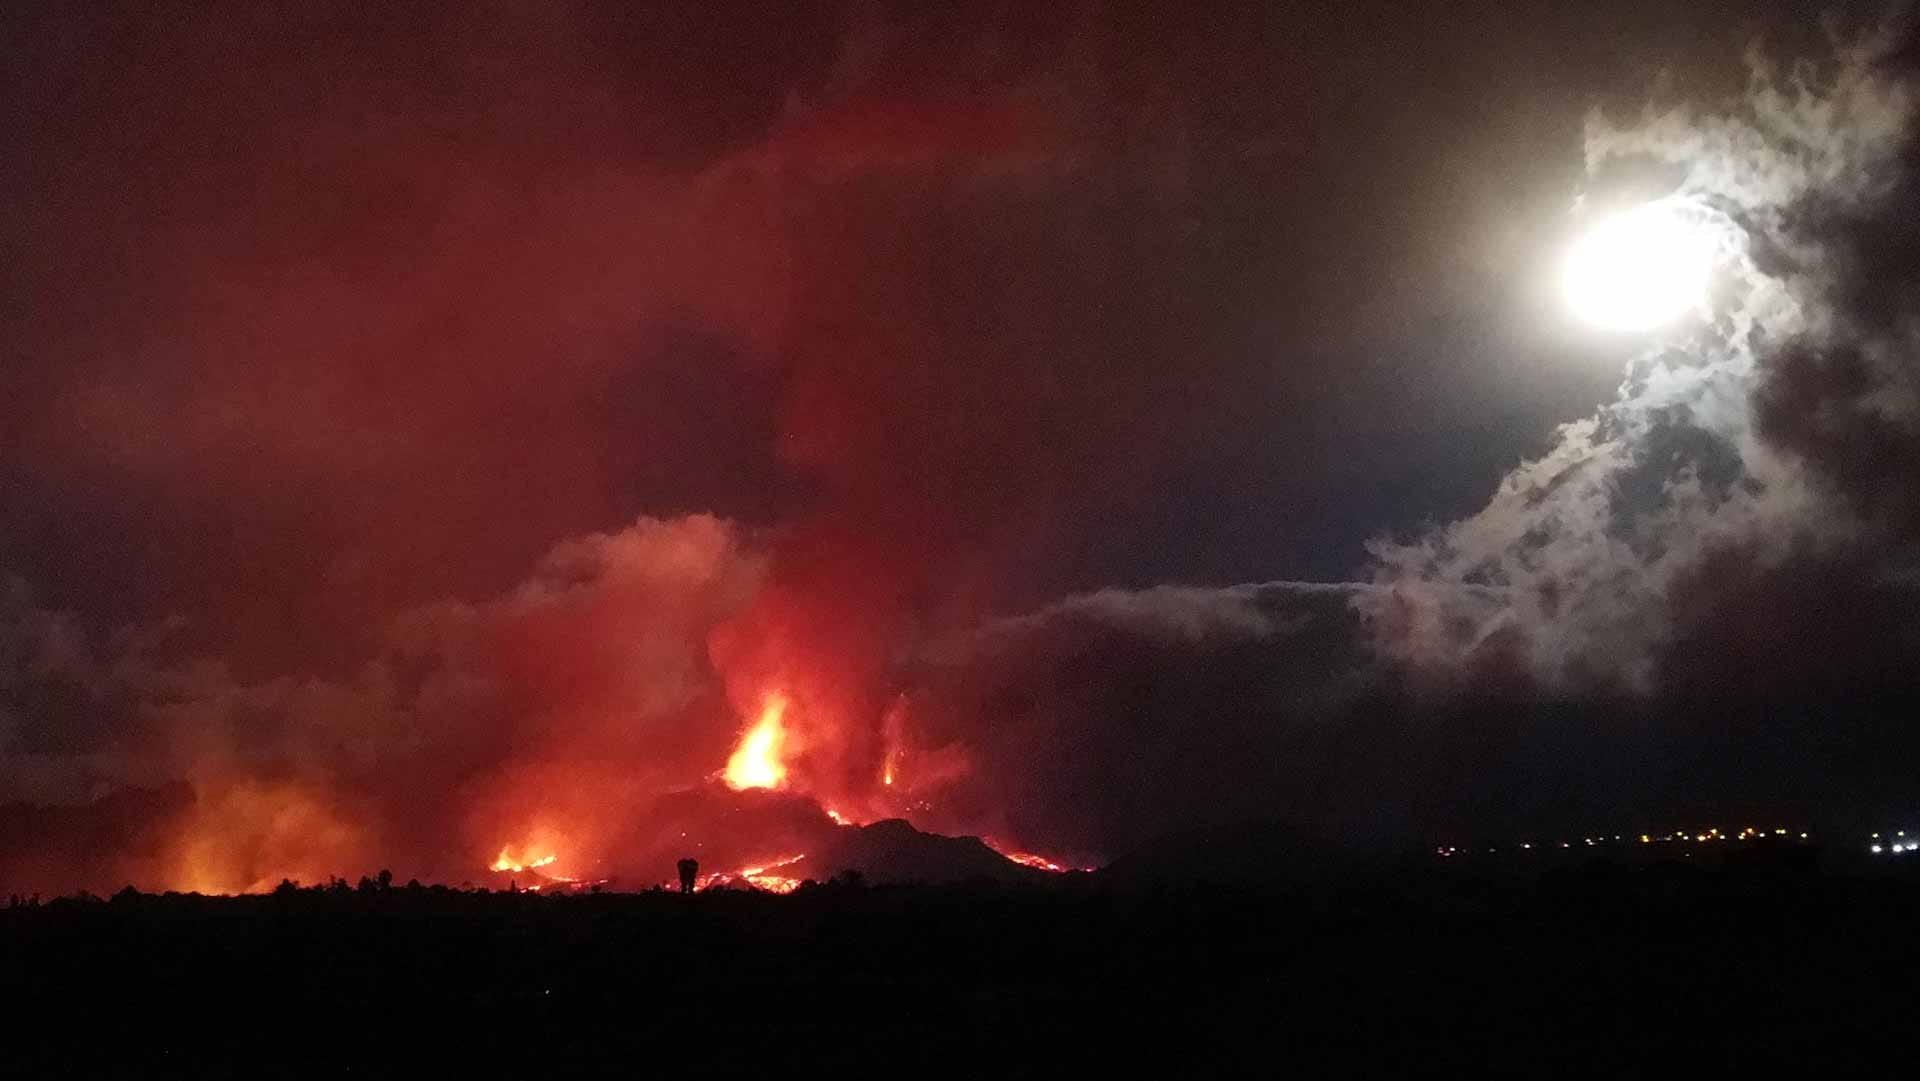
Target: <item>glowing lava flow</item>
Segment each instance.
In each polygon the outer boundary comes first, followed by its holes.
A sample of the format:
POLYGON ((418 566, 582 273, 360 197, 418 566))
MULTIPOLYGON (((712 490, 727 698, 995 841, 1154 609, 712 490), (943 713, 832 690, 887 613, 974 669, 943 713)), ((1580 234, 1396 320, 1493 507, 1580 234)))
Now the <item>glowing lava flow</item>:
POLYGON ((790 893, 801 884, 798 879, 774 873, 805 859, 805 855, 801 854, 764 867, 741 870, 739 876, 758 888, 776 893, 790 893))
MULTIPOLYGON (((694 888, 697 893, 713 889, 738 889, 741 883, 763 891, 782 894, 794 891, 801 883, 800 879, 777 873, 807 858, 802 854, 780 859, 762 866, 741 869, 736 871, 722 871, 698 876, 694 888)), ((671 890, 676 887, 676 883, 662 883, 663 888, 671 890)))
POLYGON ((787 771, 780 758, 786 736, 783 720, 787 704, 785 696, 777 693, 768 696, 758 721, 746 734, 728 761, 723 776, 726 783, 736 790, 752 788, 776 788, 784 782, 787 771))
POLYGON ((1036 854, 1013 852, 1003 852, 1006 858, 1018 864, 1054 873, 1064 873, 1069 869, 1036 854))
MULTIPOLYGON (((992 840, 986 840, 985 843, 996 852, 1011 861, 1025 866, 1053 873, 1067 873, 1073 869, 1038 855, 1015 850, 992 840)), ((1081 870, 1092 872, 1095 868, 1088 867, 1081 870)))
POLYGON ((557 860, 557 855, 551 854, 528 861, 515 861, 511 857, 509 848, 503 847, 495 861, 490 866, 490 870, 497 872, 511 872, 518 873, 537 868, 548 866, 557 860))

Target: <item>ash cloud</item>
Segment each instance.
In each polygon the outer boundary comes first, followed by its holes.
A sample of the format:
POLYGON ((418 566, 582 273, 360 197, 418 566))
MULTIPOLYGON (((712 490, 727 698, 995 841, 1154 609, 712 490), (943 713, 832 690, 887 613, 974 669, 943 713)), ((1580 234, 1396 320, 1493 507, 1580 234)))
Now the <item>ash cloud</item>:
MULTIPOLYGON (((383 652, 347 680, 305 675, 245 683, 215 660, 169 653, 162 633, 126 632, 90 642, 69 615, 36 607, 21 588, 10 593, 0 674, 8 737, 0 746, 0 778, 26 803, 75 805, 125 789, 159 791, 184 779, 193 797, 147 828, 157 836, 119 870, 148 884, 227 890, 269 887, 284 875, 311 881, 379 860, 407 873, 455 881, 471 879, 498 847, 536 841, 576 855, 606 851, 663 792, 700 784, 732 743, 735 723, 707 655, 707 634, 749 604, 766 573, 767 555, 739 526, 705 515, 671 520, 644 519, 619 532, 574 538, 555 546, 521 585, 484 603, 444 602, 410 609, 391 622, 383 652)), ((101 864, 86 862, 58 882, 98 886, 101 864)), ((41 860, 22 838, 2 861, 41 860)))
MULTIPOLYGON (((1101 861, 1179 826, 1308 811, 1327 776, 1310 780, 1328 739, 1346 740, 1361 703, 1381 693, 1379 666, 1366 650, 1350 600, 1369 586, 1277 582, 1218 589, 1161 587, 1135 592, 1111 590, 1067 598, 1036 612, 990 622, 963 642, 944 643, 923 660, 912 718, 921 739, 966 747, 970 769, 945 791, 931 825, 1004 838, 1083 862, 1101 861)), ((1324 825, 1327 806, 1316 805, 1312 817, 1324 825)))

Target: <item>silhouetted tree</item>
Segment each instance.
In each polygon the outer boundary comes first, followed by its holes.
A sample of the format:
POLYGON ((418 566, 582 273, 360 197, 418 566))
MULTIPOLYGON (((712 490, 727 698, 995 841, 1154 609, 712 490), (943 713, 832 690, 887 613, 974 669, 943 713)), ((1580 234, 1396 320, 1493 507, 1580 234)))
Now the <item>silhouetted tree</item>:
POLYGON ((682 858, 677 862, 677 867, 682 893, 693 893, 698 871, 698 862, 691 858, 682 858))

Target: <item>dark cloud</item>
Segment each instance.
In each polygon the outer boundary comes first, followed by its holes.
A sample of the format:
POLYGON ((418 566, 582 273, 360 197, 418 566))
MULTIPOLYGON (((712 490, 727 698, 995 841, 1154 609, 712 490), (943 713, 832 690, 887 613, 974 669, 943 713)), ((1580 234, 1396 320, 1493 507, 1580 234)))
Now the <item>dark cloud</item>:
POLYGON ((964 646, 950 643, 932 657, 910 714, 916 740, 965 748, 969 769, 947 790, 929 820, 935 825, 960 826, 1084 860, 1109 857, 1178 825, 1231 821, 1319 804, 1331 779, 1309 766, 1329 735, 1341 742, 1361 700, 1380 693, 1378 665, 1366 651, 1349 599, 1364 587, 1272 583, 1221 590, 1162 587, 1137 593, 1110 591, 1070 598, 1035 613, 989 624, 964 646))

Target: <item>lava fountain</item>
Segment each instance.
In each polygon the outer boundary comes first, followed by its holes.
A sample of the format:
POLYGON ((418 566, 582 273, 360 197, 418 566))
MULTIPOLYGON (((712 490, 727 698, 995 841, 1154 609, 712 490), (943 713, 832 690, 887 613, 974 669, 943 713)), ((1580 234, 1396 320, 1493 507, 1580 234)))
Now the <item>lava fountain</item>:
POLYGON ((768 696, 762 708, 758 721, 746 733, 728 761, 722 776, 726 783, 737 791, 752 788, 778 788, 784 783, 788 771, 780 758, 787 738, 783 722, 788 702, 784 695, 776 693, 768 696))

